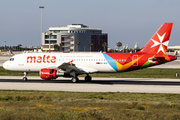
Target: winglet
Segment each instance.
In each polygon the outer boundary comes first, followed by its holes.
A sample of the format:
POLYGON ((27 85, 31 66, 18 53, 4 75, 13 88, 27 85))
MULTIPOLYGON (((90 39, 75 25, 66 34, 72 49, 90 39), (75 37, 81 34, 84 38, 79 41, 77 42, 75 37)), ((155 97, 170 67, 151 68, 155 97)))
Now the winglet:
POLYGON ((68 62, 72 67, 72 64, 73 60, 72 60, 68 62))

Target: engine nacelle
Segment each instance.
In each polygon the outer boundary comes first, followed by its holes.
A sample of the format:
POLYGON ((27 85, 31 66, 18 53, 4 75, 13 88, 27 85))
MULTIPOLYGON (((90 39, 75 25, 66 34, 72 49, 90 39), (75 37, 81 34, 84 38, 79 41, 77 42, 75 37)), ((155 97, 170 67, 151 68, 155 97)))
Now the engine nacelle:
POLYGON ((44 79, 48 80, 55 79, 58 77, 56 73, 57 73, 57 70, 56 69, 52 69, 44 68, 40 70, 40 76, 43 80, 44 79))
POLYGON ((68 73, 64 73, 63 77, 73 77, 68 73))

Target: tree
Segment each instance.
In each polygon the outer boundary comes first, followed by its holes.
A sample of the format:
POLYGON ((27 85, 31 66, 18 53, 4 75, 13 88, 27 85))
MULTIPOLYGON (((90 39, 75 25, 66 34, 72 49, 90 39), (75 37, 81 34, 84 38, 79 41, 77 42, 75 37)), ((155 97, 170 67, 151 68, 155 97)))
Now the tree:
POLYGON ((105 52, 106 50, 107 44, 108 43, 104 42, 103 41, 102 46, 104 49, 105 52))
POLYGON ((119 42, 116 44, 120 52, 120 46, 121 48, 122 44, 123 43, 119 42))
POLYGON ((21 50, 21 46, 23 45, 19 44, 18 44, 17 48, 19 49, 17 50, 21 50))
POLYGON ((78 52, 78 46, 80 45, 80 41, 76 41, 77 50, 78 52))
POLYGON ((92 48, 93 44, 91 41, 88 45, 90 48, 90 52, 91 50, 91 46, 92 48))

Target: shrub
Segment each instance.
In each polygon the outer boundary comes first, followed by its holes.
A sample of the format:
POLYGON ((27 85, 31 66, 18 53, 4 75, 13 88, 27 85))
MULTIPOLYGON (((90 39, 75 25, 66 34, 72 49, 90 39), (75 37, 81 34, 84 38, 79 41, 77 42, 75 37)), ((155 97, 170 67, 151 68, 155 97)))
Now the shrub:
POLYGON ((143 105, 139 106, 136 108, 139 110, 145 110, 145 106, 143 105))

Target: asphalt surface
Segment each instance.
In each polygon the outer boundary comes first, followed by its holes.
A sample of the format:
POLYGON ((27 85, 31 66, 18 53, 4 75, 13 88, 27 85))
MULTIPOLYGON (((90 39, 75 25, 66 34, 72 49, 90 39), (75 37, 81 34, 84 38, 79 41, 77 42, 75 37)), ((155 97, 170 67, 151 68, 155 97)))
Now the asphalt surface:
POLYGON ((100 84, 105 85, 103 84, 112 85, 119 84, 138 85, 171 85, 180 86, 180 79, 164 79, 146 78, 92 78, 94 79, 90 82, 85 82, 83 77, 78 78, 81 80, 77 83, 73 83, 71 82, 71 78, 59 78, 55 80, 43 80, 39 77, 28 77, 28 79, 29 80, 25 81, 22 80, 23 76, 0 76, 0 83, 5 82, 23 83, 56 83, 61 84, 61 83, 78 84, 100 84))
POLYGON ((8 76, 0 76, 0 89, 9 90, 33 90, 54 91, 63 91, 84 92, 127 92, 148 93, 180 93, 180 79, 161 79, 141 78, 95 78, 90 82, 86 82, 82 79, 85 79, 81 77, 79 83, 71 83, 71 82, 70 78, 59 78, 56 80, 43 80, 38 77, 28 77, 29 80, 25 82, 21 80, 22 76, 17 77, 15 76, 12 77, 8 76))

